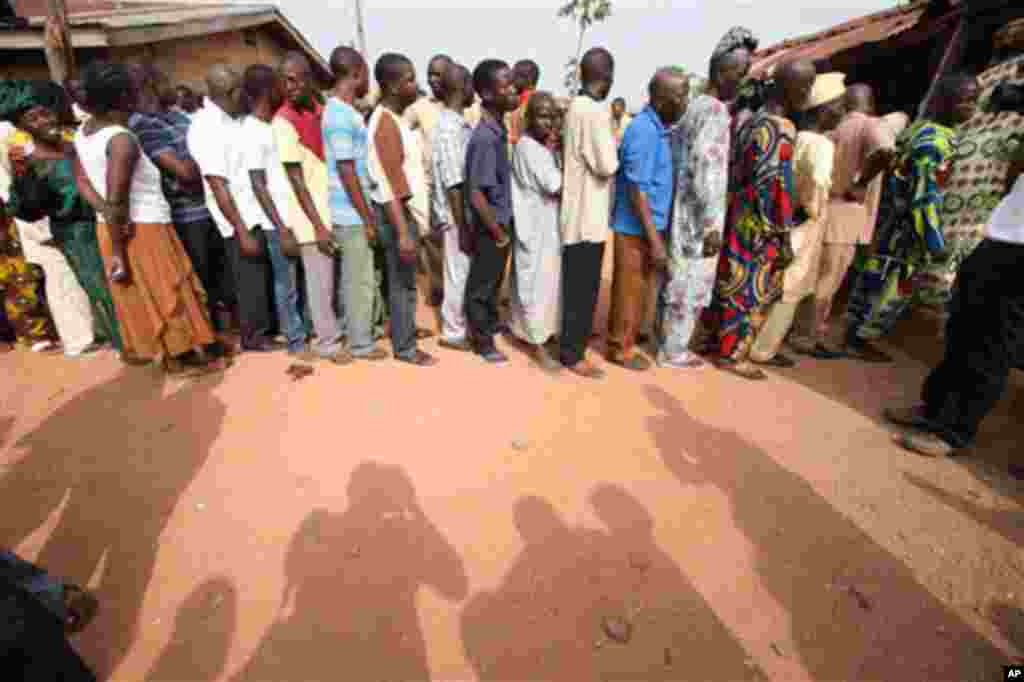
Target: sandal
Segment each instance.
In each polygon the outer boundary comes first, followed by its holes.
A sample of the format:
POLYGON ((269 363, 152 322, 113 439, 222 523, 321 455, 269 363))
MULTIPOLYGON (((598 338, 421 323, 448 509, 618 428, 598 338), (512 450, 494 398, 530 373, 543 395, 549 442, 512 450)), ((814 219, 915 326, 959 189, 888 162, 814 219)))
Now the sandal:
POLYGON ((344 366, 352 364, 354 360, 353 356, 345 348, 337 351, 333 354, 322 359, 338 366, 344 366))
POLYGON ((752 363, 764 366, 786 369, 796 367, 797 363, 786 355, 779 353, 765 361, 751 360, 752 363))
POLYGON ((415 334, 417 340, 424 340, 432 338, 435 336, 435 332, 431 330, 424 328, 417 328, 415 334))
POLYGON ((752 366, 748 363, 740 363, 732 359, 720 358, 715 364, 718 369, 731 373, 741 378, 751 381, 762 381, 767 379, 767 375, 761 370, 752 366))
POLYGON ((909 451, 928 457, 948 457, 954 453, 954 448, 936 435, 927 433, 907 433, 894 435, 894 442, 909 451))
POLYGON ((821 360, 829 360, 842 359, 847 357, 846 353, 836 350, 831 350, 821 343, 817 343, 812 348, 796 348, 798 354, 821 360))
POLYGON ((888 421, 894 424, 905 427, 918 428, 925 427, 928 422, 925 413, 925 409, 923 405, 916 405, 911 407, 891 408, 887 408, 883 410, 883 417, 888 421))
POLYGON ((584 378, 594 380, 599 380, 605 378, 607 372, 593 364, 588 360, 584 360, 567 369, 573 373, 584 378))
POLYGON ((646 371, 650 369, 652 365, 647 359, 638 354, 626 358, 608 358, 611 363, 623 368, 638 372, 646 371))
POLYGON ((368 353, 364 355, 354 356, 354 360, 365 361, 379 361, 384 360, 390 357, 386 351, 378 347, 376 347, 368 353))
POLYGON ((869 342, 862 341, 853 345, 846 344, 845 353, 848 357, 872 364, 888 364, 894 361, 892 356, 879 349, 869 342))
POLYGON ((402 356, 396 355, 395 359, 404 363, 419 367, 429 367, 437 364, 438 360, 429 354, 418 349, 412 356, 402 356))

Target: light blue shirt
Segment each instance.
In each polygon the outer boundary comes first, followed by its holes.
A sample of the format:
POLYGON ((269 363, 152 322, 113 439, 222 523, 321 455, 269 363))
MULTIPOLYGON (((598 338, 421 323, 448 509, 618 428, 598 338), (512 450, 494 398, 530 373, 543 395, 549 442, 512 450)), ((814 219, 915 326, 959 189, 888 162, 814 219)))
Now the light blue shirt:
POLYGON ((674 180, 672 151, 668 131, 652 107, 648 105, 632 122, 625 132, 620 150, 620 163, 616 181, 616 194, 612 228, 615 232, 631 235, 641 235, 645 233, 643 223, 635 212, 629 194, 630 187, 635 186, 645 194, 657 231, 667 230, 673 196, 674 180))
POLYGON ((368 145, 368 131, 362 116, 351 106, 332 96, 326 106, 322 122, 325 156, 328 172, 329 204, 332 224, 339 226, 363 226, 363 220, 354 206, 341 180, 338 170, 338 161, 354 161, 356 171, 369 203, 369 179, 367 171, 368 145))

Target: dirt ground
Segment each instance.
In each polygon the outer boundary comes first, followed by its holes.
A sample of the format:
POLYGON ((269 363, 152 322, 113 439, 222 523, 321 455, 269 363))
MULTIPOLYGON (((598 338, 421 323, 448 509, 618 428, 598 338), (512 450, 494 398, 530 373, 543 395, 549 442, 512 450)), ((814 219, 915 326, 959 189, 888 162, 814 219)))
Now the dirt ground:
POLYGON ((545 376, 514 350, 510 367, 489 368, 476 358, 439 350, 441 366, 420 370, 394 364, 317 367, 314 375, 293 383, 284 354, 243 358, 225 376, 184 384, 165 381, 148 370, 122 369, 110 354, 83 361, 16 352, 0 358, 5 380, 0 388, 0 542, 98 593, 102 614, 75 645, 103 678, 126 682, 272 682, 346 680, 993 680, 1024 651, 1024 487, 1005 472, 1024 435, 1024 375, 1020 374, 969 458, 933 460, 908 455, 894 446, 879 417, 883 405, 912 399, 941 348, 930 328, 904 326, 894 367, 808 361, 756 385, 713 370, 632 373, 612 367, 604 383, 545 376))

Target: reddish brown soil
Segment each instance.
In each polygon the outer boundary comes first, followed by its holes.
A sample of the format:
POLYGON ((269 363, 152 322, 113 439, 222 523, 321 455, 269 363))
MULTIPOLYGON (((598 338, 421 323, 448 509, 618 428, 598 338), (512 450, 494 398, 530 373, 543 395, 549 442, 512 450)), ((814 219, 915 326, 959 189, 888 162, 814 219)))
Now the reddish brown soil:
POLYGON ((119 681, 504 680, 996 680, 1002 665, 1024 651, 1024 487, 1005 474, 1010 455, 1021 452, 1024 387, 1020 374, 971 457, 936 461, 908 455, 894 446, 878 415, 884 405, 914 397, 927 368, 941 350, 931 330, 902 328, 898 365, 887 367, 809 361, 754 385, 712 370, 634 374, 613 367, 603 384, 543 375, 515 350, 511 366, 492 369, 473 357, 438 350, 442 365, 422 371, 393 363, 317 368, 314 375, 293 383, 285 355, 244 357, 223 377, 182 384, 119 366, 112 356, 76 361, 17 352, 0 357, 5 380, 0 391, 0 542, 99 593, 103 613, 75 645, 103 677, 119 681))

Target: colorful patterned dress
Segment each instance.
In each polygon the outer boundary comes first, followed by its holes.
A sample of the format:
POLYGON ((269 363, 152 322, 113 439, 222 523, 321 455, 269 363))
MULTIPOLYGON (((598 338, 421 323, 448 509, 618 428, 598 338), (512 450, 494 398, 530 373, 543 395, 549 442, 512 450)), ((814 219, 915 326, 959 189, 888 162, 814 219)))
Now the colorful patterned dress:
POLYGON ((74 179, 72 162, 68 160, 33 160, 27 163, 24 173, 15 175, 11 187, 9 210, 19 219, 30 223, 49 217, 51 233, 92 306, 93 316, 100 337, 111 342, 119 352, 123 348, 115 310, 97 240, 95 213, 79 192, 74 179))
POLYGON ((727 106, 714 97, 703 95, 691 102, 684 120, 670 132, 676 172, 675 195, 669 237, 669 278, 662 291, 661 324, 662 332, 657 362, 663 366, 690 366, 697 360, 688 350, 701 309, 709 305, 714 287, 718 257, 704 257, 704 242, 711 232, 721 236, 725 223, 730 142, 730 115, 727 106))
POLYGON ((790 120, 765 113, 762 109, 735 133, 731 167, 730 193, 722 255, 719 262, 713 305, 719 336, 719 351, 722 358, 737 361, 745 360, 767 307, 779 299, 782 293, 783 273, 792 258, 788 232, 803 220, 796 208, 793 163, 796 129, 790 120))
POLYGON ((875 340, 887 334, 911 304, 922 268, 935 263, 935 256, 945 251, 942 216, 943 195, 949 179, 955 141, 954 129, 926 120, 920 120, 903 133, 897 144, 899 155, 893 171, 889 174, 880 204, 874 251, 866 260, 851 294, 849 305, 850 335, 865 341, 875 340))
POLYGON ((0 237, 0 289, 7 318, 13 328, 17 340, 20 344, 29 346, 46 341, 56 342, 57 334, 43 292, 43 274, 40 266, 27 262, 24 257, 15 222, 5 215, 0 215, 0 229, 3 233, 0 237))
POLYGON ((990 216, 1003 197, 1011 154, 1024 142, 1024 114, 1008 111, 990 112, 988 104, 997 85, 1006 82, 1022 82, 1017 70, 1024 65, 1024 56, 1019 56, 988 69, 979 76, 979 84, 982 91, 978 112, 957 130, 958 141, 942 210, 943 232, 949 257, 947 261, 926 266, 921 273, 920 288, 916 295, 917 300, 926 305, 944 308, 950 302, 952 286, 962 263, 981 242, 990 216))

